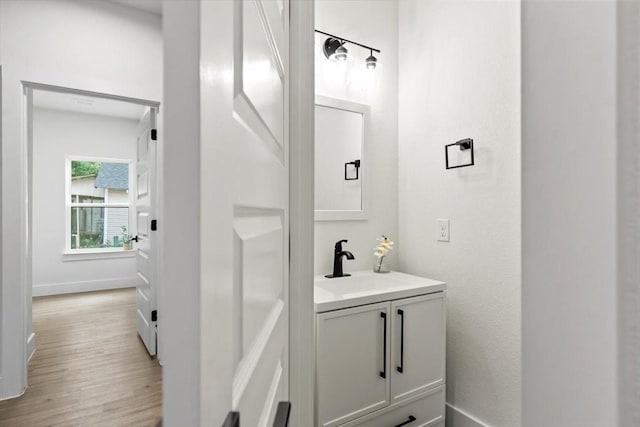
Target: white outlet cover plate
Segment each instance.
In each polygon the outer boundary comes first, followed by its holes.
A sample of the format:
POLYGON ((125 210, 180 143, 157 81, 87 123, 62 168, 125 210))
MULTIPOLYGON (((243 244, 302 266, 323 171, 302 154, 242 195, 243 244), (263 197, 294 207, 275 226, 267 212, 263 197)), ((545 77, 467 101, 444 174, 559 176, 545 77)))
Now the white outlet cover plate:
POLYGON ((449 219, 437 219, 437 240, 440 241, 445 242, 449 242, 450 240, 450 224, 449 219))

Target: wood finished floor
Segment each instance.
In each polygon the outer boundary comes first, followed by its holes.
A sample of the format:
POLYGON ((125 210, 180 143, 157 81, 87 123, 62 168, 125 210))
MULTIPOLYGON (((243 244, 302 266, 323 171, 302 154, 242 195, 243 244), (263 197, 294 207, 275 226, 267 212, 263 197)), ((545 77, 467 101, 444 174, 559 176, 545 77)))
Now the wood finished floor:
POLYGON ((33 298, 33 323, 38 348, 29 365, 29 386, 25 394, 20 398, 0 402, 0 427, 78 426, 87 427, 102 426, 153 427, 161 417, 162 387, 161 369, 156 360, 149 357, 137 334, 135 324, 136 289, 118 290, 33 298))

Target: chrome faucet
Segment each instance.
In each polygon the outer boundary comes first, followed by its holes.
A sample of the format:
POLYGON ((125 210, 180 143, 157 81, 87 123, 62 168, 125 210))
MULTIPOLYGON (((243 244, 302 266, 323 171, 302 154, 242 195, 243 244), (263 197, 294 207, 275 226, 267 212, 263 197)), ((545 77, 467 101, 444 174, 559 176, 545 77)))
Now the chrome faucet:
POLYGON ((334 259, 333 274, 324 276, 330 278, 334 278, 350 276, 350 274, 343 274, 342 258, 346 256, 348 260, 356 259, 351 252, 342 250, 342 244, 349 242, 346 240, 341 240, 336 243, 334 249, 334 259))

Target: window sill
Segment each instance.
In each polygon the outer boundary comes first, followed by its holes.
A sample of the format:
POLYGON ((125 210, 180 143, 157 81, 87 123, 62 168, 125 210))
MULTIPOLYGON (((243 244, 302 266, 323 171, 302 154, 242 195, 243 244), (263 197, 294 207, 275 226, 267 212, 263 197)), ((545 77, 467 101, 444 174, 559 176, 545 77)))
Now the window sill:
POLYGON ((101 249, 97 250, 69 251, 62 252, 62 262, 97 260, 131 258, 135 257, 137 250, 135 249, 126 250, 122 249, 101 249))

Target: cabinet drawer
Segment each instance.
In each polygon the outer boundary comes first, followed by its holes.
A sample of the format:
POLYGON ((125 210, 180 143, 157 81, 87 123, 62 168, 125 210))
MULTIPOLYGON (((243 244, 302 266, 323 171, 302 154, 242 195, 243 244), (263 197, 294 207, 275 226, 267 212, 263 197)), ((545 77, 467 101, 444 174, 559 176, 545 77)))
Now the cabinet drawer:
POLYGON ((390 407, 373 413, 342 425, 339 427, 394 427, 398 426, 407 427, 432 427, 444 425, 445 415, 445 386, 441 386, 424 394, 390 407))

